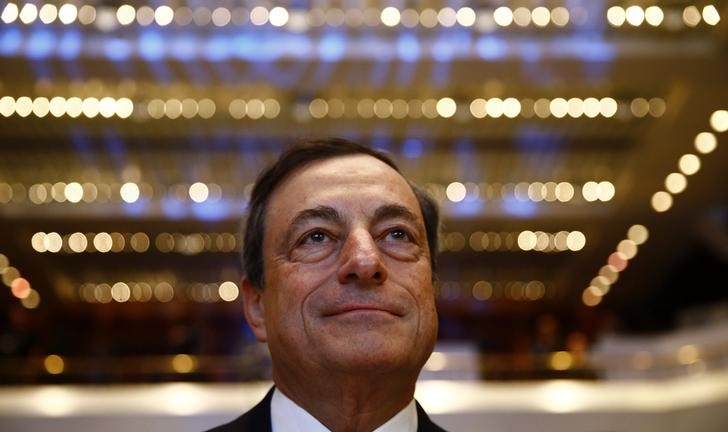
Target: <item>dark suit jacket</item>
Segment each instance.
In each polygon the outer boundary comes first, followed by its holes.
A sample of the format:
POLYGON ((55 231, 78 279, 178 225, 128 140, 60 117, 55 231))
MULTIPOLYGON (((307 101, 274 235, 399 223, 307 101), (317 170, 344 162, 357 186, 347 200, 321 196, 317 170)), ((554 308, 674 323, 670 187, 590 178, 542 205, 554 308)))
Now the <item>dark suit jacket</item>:
MULTIPOLYGON (((249 411, 236 419, 228 423, 209 430, 208 432, 272 432, 270 409, 273 392, 272 387, 263 400, 249 411)), ((446 431, 431 421, 420 405, 416 403, 418 422, 418 432, 444 432, 446 431)))

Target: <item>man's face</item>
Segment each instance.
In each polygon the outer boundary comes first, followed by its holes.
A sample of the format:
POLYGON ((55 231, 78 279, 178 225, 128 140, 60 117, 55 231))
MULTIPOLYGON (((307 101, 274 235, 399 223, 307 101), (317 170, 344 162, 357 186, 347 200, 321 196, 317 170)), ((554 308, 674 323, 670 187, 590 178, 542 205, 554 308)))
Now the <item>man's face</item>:
POLYGON ((406 181, 393 169, 375 158, 365 155, 352 155, 315 162, 292 173, 273 193, 266 209, 263 251, 265 288, 261 291, 264 328, 255 332, 259 338, 268 342, 277 369, 309 371, 370 372, 405 371, 417 373, 431 353, 437 333, 437 321, 432 282, 432 272, 424 222, 417 199, 406 181))

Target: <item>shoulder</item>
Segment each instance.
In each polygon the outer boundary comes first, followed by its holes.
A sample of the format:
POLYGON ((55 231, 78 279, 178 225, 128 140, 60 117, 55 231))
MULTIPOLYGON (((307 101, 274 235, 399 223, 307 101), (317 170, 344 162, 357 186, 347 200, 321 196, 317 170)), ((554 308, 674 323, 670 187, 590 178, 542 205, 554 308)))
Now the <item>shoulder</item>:
POLYGON ((273 388, 271 388, 263 400, 254 407, 244 414, 228 423, 218 426, 207 431, 208 432, 271 432, 270 404, 273 393, 273 388))
POLYGON ((416 402, 417 415, 418 421, 418 432, 446 432, 445 430, 436 424, 432 421, 418 402, 416 402))

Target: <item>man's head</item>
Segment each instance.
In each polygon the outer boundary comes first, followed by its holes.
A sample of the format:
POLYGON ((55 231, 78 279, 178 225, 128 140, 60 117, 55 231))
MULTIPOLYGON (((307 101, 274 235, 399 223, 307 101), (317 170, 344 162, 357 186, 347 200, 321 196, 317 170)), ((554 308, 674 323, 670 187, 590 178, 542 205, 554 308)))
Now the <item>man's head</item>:
POLYGON ((244 244, 245 276, 243 284, 246 317, 257 338, 268 343, 272 355, 276 382, 301 379, 301 374, 317 380, 316 374, 325 371, 332 374, 400 373, 414 378, 432 350, 437 332, 437 320, 432 282, 437 242, 438 210, 430 198, 403 178, 392 161, 382 154, 345 140, 330 139, 311 142, 292 148, 260 176, 253 191, 244 244))
MULTIPOLYGON (((399 172, 395 163, 385 154, 353 142, 339 138, 328 138, 304 142, 291 148, 280 156, 275 164, 269 167, 259 175, 252 192, 244 233, 243 260, 243 269, 246 277, 255 287, 264 288, 263 261, 263 241, 265 226, 265 212, 271 196, 281 182, 294 171, 312 162, 343 156, 357 154, 368 155, 380 160, 399 172)), ((437 271, 437 260, 439 217, 437 205, 428 194, 415 184, 409 183, 418 201, 425 224, 433 274, 437 271)))

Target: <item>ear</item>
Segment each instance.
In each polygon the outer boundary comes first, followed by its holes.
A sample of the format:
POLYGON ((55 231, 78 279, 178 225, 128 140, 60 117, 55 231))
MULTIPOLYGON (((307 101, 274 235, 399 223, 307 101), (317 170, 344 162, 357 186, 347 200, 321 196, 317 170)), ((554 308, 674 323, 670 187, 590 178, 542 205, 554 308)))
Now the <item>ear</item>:
POLYGON ((259 288, 253 285, 247 278, 242 278, 241 283, 244 312, 246 319, 258 341, 263 342, 267 342, 267 335, 265 325, 265 315, 263 299, 263 291, 259 288))

